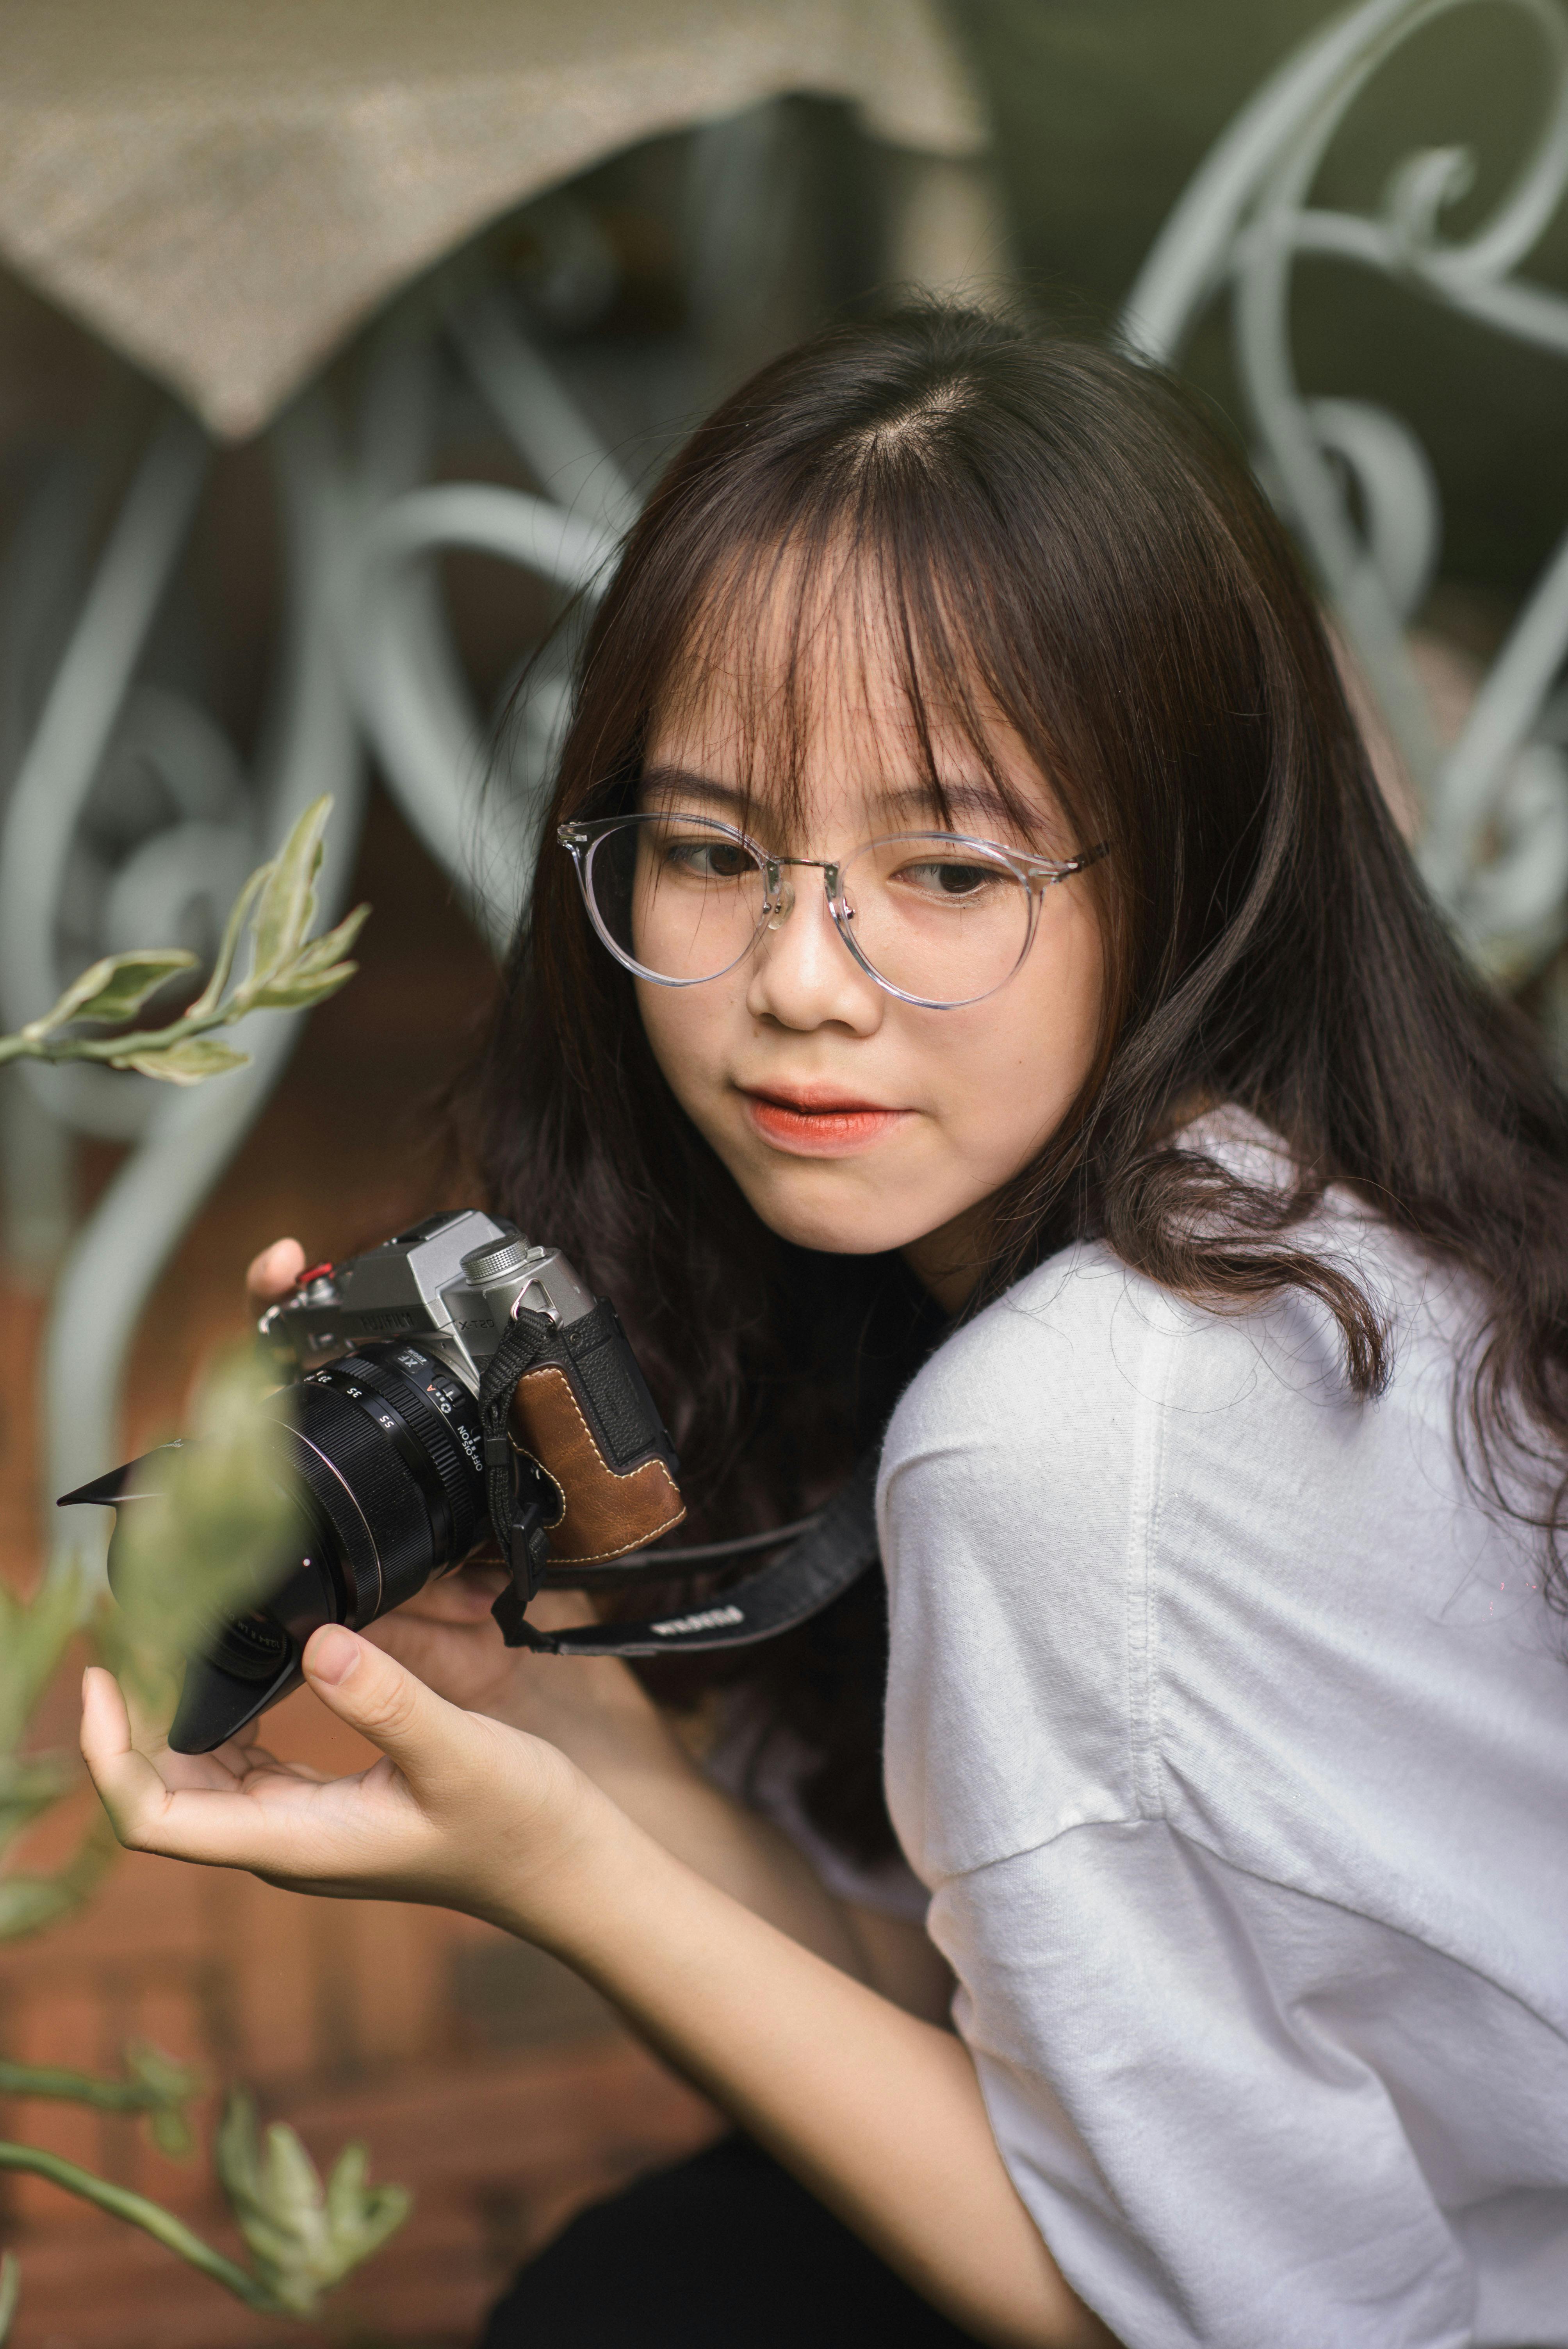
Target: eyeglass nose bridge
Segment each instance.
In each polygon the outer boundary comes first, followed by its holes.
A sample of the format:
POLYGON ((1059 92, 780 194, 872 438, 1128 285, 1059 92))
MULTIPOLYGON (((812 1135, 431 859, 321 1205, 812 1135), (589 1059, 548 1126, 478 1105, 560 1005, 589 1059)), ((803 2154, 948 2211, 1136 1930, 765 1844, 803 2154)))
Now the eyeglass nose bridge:
POLYGON ((772 931, 781 928, 793 910, 796 899, 793 883, 785 874, 784 867, 789 859, 767 858, 764 862, 764 869, 766 928, 772 931))
POLYGON ((799 857, 764 857, 763 862, 765 890, 765 927, 770 931, 781 928, 794 909, 797 898, 793 882, 787 876, 786 868, 799 866, 822 872, 829 905, 836 922, 840 921, 841 895, 839 862, 799 857))

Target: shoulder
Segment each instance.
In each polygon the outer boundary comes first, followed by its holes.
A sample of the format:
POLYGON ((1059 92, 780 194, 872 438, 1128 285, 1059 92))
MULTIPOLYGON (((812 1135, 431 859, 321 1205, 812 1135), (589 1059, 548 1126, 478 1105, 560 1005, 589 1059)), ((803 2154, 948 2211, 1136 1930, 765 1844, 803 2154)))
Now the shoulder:
MULTIPOLYGON (((1308 1449, 1336 1441, 1367 1416, 1346 1390, 1339 1330, 1325 1305, 1301 1289, 1256 1308, 1220 1310, 1175 1297, 1125 1265, 1102 1243, 1086 1240, 1055 1256, 946 1340, 911 1384, 891 1423, 883 1454, 884 1486, 917 1460, 940 1456, 954 1472, 965 1454, 1001 1470, 1007 1485, 1126 1471, 1151 1417, 1170 1416, 1164 1469, 1175 1474, 1188 1454, 1199 1464, 1218 1446, 1232 1455, 1250 1439, 1274 1443, 1284 1429, 1308 1449)), ((1288 1234, 1293 1245, 1348 1272, 1391 1330, 1400 1402, 1428 1390, 1431 1370, 1451 1374, 1458 1326, 1469 1307, 1382 1222, 1346 1195, 1334 1193, 1288 1234)), ((1253 1119, 1222 1111, 1188 1127, 1182 1143, 1253 1185, 1279 1184, 1292 1172, 1282 1144, 1253 1119)))
POLYGON ((1127 1560, 1135 1528, 1147 1513, 1170 1340, 1181 1309, 1096 1245, 1055 1257, 947 1340, 907 1391, 888 1432, 878 1485, 879 1530, 889 1593, 891 1652, 884 1746, 890 1806, 904 1850, 928 1884, 1083 1824, 1137 1816, 1139 1800, 1130 1763, 1127 1560))
POLYGON ((1053 1257, 947 1339, 907 1389, 890 1424, 883 1454, 884 1479, 919 1457, 935 1453, 953 1462, 964 1453, 1003 1451, 1020 1466, 1036 1458, 1035 1445, 1016 1439, 1039 1435, 1047 1413, 1053 1433, 1077 1449, 1086 1443, 1103 1454, 1127 1441, 1139 1411, 1153 1399, 1149 1384, 1151 1360, 1163 1352, 1182 1318, 1181 1310, 1157 1287, 1131 1272, 1099 1243, 1083 1243, 1053 1257))
MULTIPOLYGON (((1414 1553, 1462 1566, 1471 1515, 1457 1488, 1446 1381, 1423 1371, 1453 1368, 1440 1343, 1412 1345, 1388 1396, 1360 1404, 1345 1386, 1336 1327, 1315 1299, 1294 1293, 1259 1311, 1217 1313, 1170 1296, 1093 1242, 1055 1257, 946 1341, 911 1385, 889 1428, 878 1488, 892 1625, 887 1754, 895 1822, 923 1873, 973 1867, 1078 1826, 1168 1816, 1172 1751, 1206 1784, 1217 1761, 1213 1740, 1195 1733, 1255 1696, 1260 1752, 1289 1688, 1296 1761, 1337 1707, 1324 1696, 1343 1680, 1346 1640, 1386 1658, 1407 1653, 1414 1553)), ((1385 1231, 1350 1202, 1329 1202, 1294 1237, 1349 1264, 1395 1321, 1416 1328, 1420 1276, 1385 1231)), ((1238 1741, 1227 1733, 1217 1758, 1230 1777, 1238 1741)))

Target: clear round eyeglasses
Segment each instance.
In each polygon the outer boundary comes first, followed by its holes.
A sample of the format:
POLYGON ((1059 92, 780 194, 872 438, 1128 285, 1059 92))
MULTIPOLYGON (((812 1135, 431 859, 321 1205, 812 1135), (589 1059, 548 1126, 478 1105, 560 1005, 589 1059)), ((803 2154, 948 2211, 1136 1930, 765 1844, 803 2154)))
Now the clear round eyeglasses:
POLYGON ((1097 862, 1103 846, 1064 862, 948 833, 908 833, 866 842, 841 862, 772 855, 729 823, 676 809, 561 825, 556 837, 573 856, 590 918, 603 944, 634 974, 662 986, 692 986, 721 977, 743 960, 769 928, 780 928, 795 906, 794 867, 820 870, 836 932, 858 964, 888 993, 920 1009, 957 1009, 979 1001, 1005 985, 1023 962, 1037 931, 1043 892, 1097 862))

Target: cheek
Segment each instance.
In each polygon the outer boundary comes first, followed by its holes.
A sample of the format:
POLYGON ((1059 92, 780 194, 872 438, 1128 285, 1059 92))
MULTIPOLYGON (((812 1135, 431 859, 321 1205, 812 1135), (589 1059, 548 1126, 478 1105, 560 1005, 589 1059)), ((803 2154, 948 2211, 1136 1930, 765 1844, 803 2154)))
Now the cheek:
POLYGON ((1102 958, 1097 926, 1075 912, 1043 936, 1014 980, 995 997, 950 1018, 955 1023, 944 1038, 949 1131, 956 1146, 998 1185, 1027 1163, 1065 1117, 1092 1068, 1099 1045, 1102 1006, 1102 958))
POLYGON ((721 1089, 726 1044, 732 1026, 732 1012, 720 981, 688 988, 660 988, 634 981, 642 1023, 657 1064, 679 1103, 705 1131, 704 1103, 711 1104, 721 1089))

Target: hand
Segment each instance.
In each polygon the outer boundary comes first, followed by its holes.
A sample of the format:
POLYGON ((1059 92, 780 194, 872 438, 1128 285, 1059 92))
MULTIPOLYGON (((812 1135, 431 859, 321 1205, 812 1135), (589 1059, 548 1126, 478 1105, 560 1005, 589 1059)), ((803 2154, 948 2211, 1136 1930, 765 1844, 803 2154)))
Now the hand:
MULTIPOLYGON (((379 1619, 366 1633, 438 1693, 460 1707, 522 1723, 529 1709, 520 1683, 523 1653, 507 1649, 490 1609, 507 1578, 499 1562, 480 1563, 430 1583, 393 1615, 379 1619)), ((290 1293, 305 1266, 305 1251, 295 1238, 277 1239, 255 1257, 246 1271, 246 1292, 253 1303, 262 1308, 290 1293)), ((563 1620, 590 1620, 586 1604, 573 1601, 563 1620)))
POLYGON ((253 1258, 246 1272, 246 1294, 253 1302, 264 1308, 283 1298, 294 1287, 306 1264, 305 1251, 297 1240, 287 1237, 270 1245, 253 1258))
MULTIPOLYGON (((607 1700, 618 1696, 622 1681, 634 1692, 637 1683, 614 1659, 570 1662, 507 1647, 490 1609, 508 1576, 498 1561, 480 1559, 424 1587, 415 1597, 366 1628, 365 1635, 452 1703, 552 1739, 573 1751, 573 1726, 579 1715, 599 1714, 607 1700)), ((534 1599, 529 1619, 544 1630, 557 1630, 593 1620, 592 1607, 581 1593, 549 1592, 534 1599)))
POLYGON ((128 1847, 250 1870, 270 1882, 311 1894, 394 1899, 448 1906, 525 1929, 531 1903, 548 1919, 550 1878, 614 1810, 562 1754, 543 1742, 449 1704, 357 1634, 332 1625, 316 1631, 304 1651, 305 1679, 328 1708, 382 1749, 382 1757, 364 1773, 335 1780, 236 1740, 207 1756, 175 1756, 155 1738, 134 1740, 124 1698, 111 1673, 91 1667, 83 1677, 83 1755, 119 1839, 128 1847))
MULTIPOLYGON (((612 1714, 641 1715, 647 1704, 633 1677, 611 1660, 569 1665, 506 1647, 490 1609, 507 1579, 500 1562, 481 1560, 428 1584, 413 1599, 367 1629, 366 1636, 451 1703, 547 1735, 573 1751, 579 1728, 600 1751, 612 1714)), ((257 1254, 246 1271, 246 1290, 252 1304, 262 1309, 291 1292, 306 1263, 305 1251, 297 1239, 284 1237, 257 1254)), ((542 1629, 556 1630, 593 1620, 593 1609, 581 1594, 552 1593, 536 1599, 531 1614, 542 1629)))

